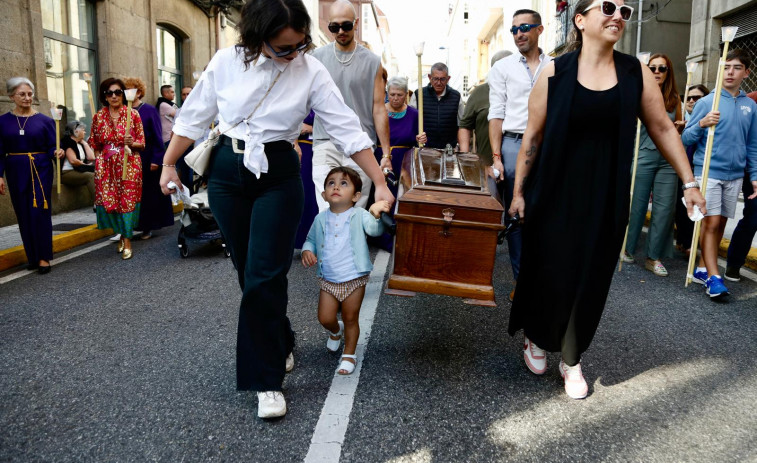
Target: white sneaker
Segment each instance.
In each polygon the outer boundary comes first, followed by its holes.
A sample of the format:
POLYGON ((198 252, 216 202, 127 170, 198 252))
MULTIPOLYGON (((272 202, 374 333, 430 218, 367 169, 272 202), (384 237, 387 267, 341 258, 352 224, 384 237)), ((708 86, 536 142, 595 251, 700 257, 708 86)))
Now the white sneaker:
POLYGON ((547 365, 545 351, 537 346, 526 337, 524 337, 524 360, 529 370, 536 375, 541 375, 545 373, 547 365))
POLYGON ((294 367, 294 360, 293 353, 291 353, 287 356, 285 364, 285 369, 286 373, 288 373, 292 371, 294 367))
POLYGON ((561 360, 559 366, 560 375, 564 378, 564 384, 565 390, 568 396, 574 399, 582 399, 586 397, 588 393, 588 386, 582 374, 580 363, 572 367, 568 366, 561 360))
POLYGON ((259 401, 258 410, 258 418, 270 418, 281 417, 285 415, 287 411, 286 401, 281 391, 266 391, 264 392, 258 392, 257 395, 259 401))

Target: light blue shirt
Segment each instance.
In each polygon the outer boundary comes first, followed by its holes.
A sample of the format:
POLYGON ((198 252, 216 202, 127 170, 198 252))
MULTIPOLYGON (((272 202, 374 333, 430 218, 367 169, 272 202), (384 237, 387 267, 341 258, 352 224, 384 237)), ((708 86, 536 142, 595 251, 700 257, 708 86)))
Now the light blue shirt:
MULTIPOLYGON (((349 221, 349 247, 345 246, 351 252, 355 268, 360 276, 369 273, 373 267, 370 257, 366 236, 380 236, 384 230, 384 224, 363 208, 355 207, 349 221)), ((318 214, 315 218, 302 249, 313 252, 318 259, 316 268, 317 276, 324 278, 324 258, 328 256, 328 252, 324 253, 327 243, 326 233, 328 229, 327 220, 330 209, 318 214)))

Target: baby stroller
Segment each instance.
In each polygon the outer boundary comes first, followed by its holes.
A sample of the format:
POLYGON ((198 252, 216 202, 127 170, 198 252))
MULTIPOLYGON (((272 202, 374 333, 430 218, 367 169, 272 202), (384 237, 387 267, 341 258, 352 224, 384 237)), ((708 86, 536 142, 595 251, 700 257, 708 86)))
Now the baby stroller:
POLYGON ((181 258, 188 258, 189 250, 187 243, 187 239, 200 241, 207 241, 220 240, 225 257, 230 257, 230 251, 227 247, 220 230, 208 205, 208 201, 207 190, 202 190, 190 197, 191 201, 185 205, 180 217, 181 225, 178 236, 178 246, 181 258))

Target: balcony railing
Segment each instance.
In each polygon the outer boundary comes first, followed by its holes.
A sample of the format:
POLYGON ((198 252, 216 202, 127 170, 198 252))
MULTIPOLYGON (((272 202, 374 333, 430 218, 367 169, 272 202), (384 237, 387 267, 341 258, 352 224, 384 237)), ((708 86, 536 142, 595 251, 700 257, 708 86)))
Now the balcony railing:
POLYGON ((572 27, 572 18, 575 5, 568 2, 568 5, 556 15, 555 22, 555 38, 553 54, 559 54, 566 45, 568 41, 569 34, 572 27))

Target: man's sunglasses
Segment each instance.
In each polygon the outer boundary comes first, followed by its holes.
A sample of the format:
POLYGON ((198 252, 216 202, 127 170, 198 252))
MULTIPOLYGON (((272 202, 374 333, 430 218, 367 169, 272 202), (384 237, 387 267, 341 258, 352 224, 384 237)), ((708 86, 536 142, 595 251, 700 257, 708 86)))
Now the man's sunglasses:
POLYGON ((351 31, 354 27, 356 21, 347 21, 340 23, 329 23, 327 27, 331 33, 338 33, 341 28, 345 32, 351 31))
POLYGON ((619 6, 611 0, 600 0, 593 3, 581 13, 584 14, 593 8, 599 6, 602 14, 608 17, 612 17, 619 8, 620 11, 620 16, 623 21, 628 21, 631 17, 634 9, 632 7, 625 5, 619 6))
POLYGON ((509 30, 513 35, 517 35, 518 31, 525 33, 529 32, 532 29, 537 27, 541 25, 542 24, 522 24, 518 26, 511 26, 513 27, 509 30))
POLYGON ((268 41, 264 41, 266 45, 272 53, 274 55, 279 58, 285 57, 291 55, 291 54, 300 52, 306 49, 311 45, 312 41, 311 37, 307 36, 304 43, 293 48, 285 49, 280 51, 276 51, 268 41))
POLYGON ((122 90, 118 89, 116 90, 108 90, 103 92, 104 95, 109 97, 114 95, 117 96, 121 96, 125 93, 122 90))
POLYGON ((695 102, 702 98, 702 96, 700 95, 688 95, 686 101, 693 101, 695 102))
POLYGON ((656 73, 658 71, 661 73, 665 73, 668 71, 668 67, 665 65, 653 66, 655 65, 650 65, 649 68, 653 73, 656 73))

